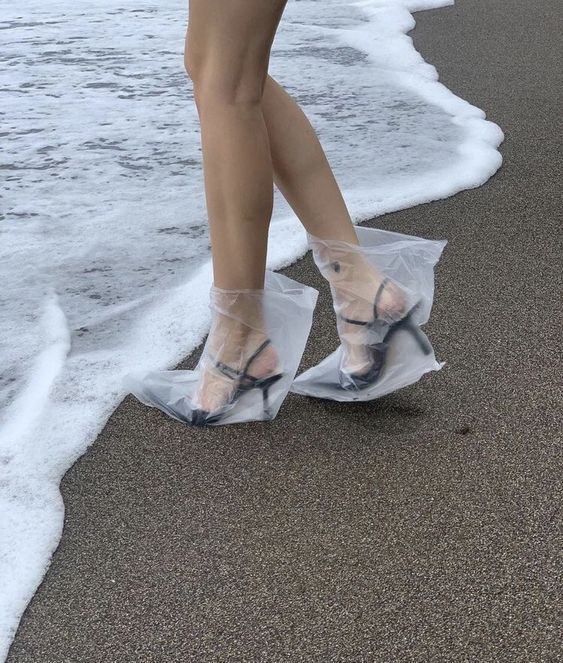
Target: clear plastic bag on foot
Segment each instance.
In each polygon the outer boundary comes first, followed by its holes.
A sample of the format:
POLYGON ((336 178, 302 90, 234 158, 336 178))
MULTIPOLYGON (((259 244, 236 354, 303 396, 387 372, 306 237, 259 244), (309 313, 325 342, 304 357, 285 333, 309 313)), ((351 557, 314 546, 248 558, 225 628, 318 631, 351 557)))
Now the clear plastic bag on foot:
POLYGON ((159 409, 181 422, 194 425, 219 425, 258 420, 269 420, 275 417, 290 388, 299 365, 310 330, 317 291, 277 273, 267 271, 264 290, 225 290, 213 287, 210 292, 211 328, 200 359, 195 370, 174 370, 131 373, 124 377, 125 387, 145 404, 159 409))
POLYGON ((357 227, 359 247, 343 242, 319 239, 310 235, 309 240, 317 266, 330 283, 341 344, 336 351, 295 379, 291 389, 294 393, 340 401, 365 401, 377 398, 418 381, 426 372, 439 370, 445 363, 437 361, 432 346, 421 328, 429 319, 434 293, 434 269, 446 244, 447 240, 433 240, 376 229, 357 227), (376 286, 364 276, 371 272, 374 267, 382 278, 376 286))

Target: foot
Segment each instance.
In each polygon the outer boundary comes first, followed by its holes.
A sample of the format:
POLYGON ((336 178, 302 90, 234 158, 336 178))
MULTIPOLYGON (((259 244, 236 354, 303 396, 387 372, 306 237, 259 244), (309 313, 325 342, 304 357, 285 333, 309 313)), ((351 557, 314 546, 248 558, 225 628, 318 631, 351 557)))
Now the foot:
MULTIPOLYGON (((335 279, 330 279, 335 310, 337 314, 337 326, 343 349, 342 370, 349 375, 360 375, 369 373, 374 363, 374 353, 373 346, 383 339, 377 337, 377 329, 367 325, 355 324, 346 320, 373 323, 375 314, 374 305, 377 294, 386 276, 365 260, 361 260, 352 265, 348 264, 345 270, 339 269, 339 263, 333 265, 335 279)), ((407 298, 400 286, 391 280, 387 280, 379 295, 377 303, 377 318, 387 324, 401 318, 407 306, 407 298)))
POLYGON ((279 357, 274 347, 269 344, 255 356, 247 367, 248 361, 267 339, 265 332, 250 330, 239 323, 230 320, 224 324, 215 327, 209 337, 199 366, 200 376, 198 386, 192 401, 197 408, 209 413, 215 412, 231 402, 240 383, 240 376, 246 370, 249 376, 260 378, 278 373, 279 357))

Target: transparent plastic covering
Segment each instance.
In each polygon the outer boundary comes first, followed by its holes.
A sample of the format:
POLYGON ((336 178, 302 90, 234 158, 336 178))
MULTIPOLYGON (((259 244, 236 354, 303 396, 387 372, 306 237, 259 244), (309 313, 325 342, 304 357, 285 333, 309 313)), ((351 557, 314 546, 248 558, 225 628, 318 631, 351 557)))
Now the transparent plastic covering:
POLYGON ((125 387, 145 404, 159 409, 183 423, 195 425, 217 425, 274 418, 289 390, 298 368, 311 327, 312 315, 318 294, 316 290, 298 283, 280 274, 267 271, 264 290, 224 290, 212 286, 210 291, 211 327, 201 356, 195 370, 170 370, 128 374, 124 379, 125 387))
POLYGON ((308 235, 316 264, 330 284, 340 342, 339 348, 317 365, 298 376, 292 386, 292 391, 304 395, 343 401, 360 401, 371 400, 416 382, 427 372, 439 370, 446 362, 437 362, 430 342, 420 327, 428 321, 433 302, 434 288, 434 269, 446 244, 447 240, 430 240, 383 230, 359 227, 357 231, 360 246, 333 240, 324 240, 308 235))

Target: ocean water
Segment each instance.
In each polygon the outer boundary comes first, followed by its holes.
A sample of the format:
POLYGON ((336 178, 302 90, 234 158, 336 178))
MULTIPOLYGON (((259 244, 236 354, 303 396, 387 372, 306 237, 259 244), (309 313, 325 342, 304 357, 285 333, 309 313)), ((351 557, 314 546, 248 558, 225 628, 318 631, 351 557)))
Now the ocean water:
MULTIPOLYGON (((64 509, 58 487, 63 474, 92 442, 124 395, 120 380, 130 369, 169 369, 203 340, 209 321, 207 298, 211 278, 198 123, 190 85, 182 66, 187 11, 186 0, 134 1, 6 0, 0 7, 0 332, 0 661, 4 658, 20 618, 41 579, 60 538, 64 509)), ((479 109, 454 95, 438 81, 437 71, 417 53, 407 32, 415 26, 411 11, 452 4, 449 0, 289 0, 273 48, 270 71, 301 103, 319 134, 355 221, 444 197, 485 182, 501 166, 502 131, 479 109)), ((275 269, 289 264, 306 251, 305 231, 277 191, 269 251, 269 267, 275 269)))

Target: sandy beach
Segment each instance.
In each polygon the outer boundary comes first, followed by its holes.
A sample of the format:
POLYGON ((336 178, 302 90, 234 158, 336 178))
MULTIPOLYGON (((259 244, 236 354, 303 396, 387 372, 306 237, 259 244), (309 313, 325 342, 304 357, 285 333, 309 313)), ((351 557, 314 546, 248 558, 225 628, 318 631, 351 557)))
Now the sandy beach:
MULTIPOLYGON (((66 509, 64 534, 45 579, 26 611, 7 660, 11 663, 278 661, 424 661, 535 662, 556 660, 560 649, 556 612, 560 579, 557 514, 561 499, 560 332, 556 303, 561 286, 560 144, 556 130, 561 82, 556 45, 559 37, 556 0, 529 3, 524 0, 458 0, 456 6, 415 14, 414 44, 452 91, 480 107, 505 131, 502 169, 483 186, 446 199, 377 218, 365 225, 449 241, 437 270, 434 310, 426 331, 444 368, 410 387, 368 404, 345 404, 314 400, 290 394, 274 422, 191 430, 128 397, 114 413, 96 442, 66 475, 61 486, 66 509)), ((328 290, 309 255, 283 272, 320 290, 319 302, 302 369, 313 366, 337 346, 337 338, 328 290)), ((180 365, 193 368, 197 352, 180 365)))

